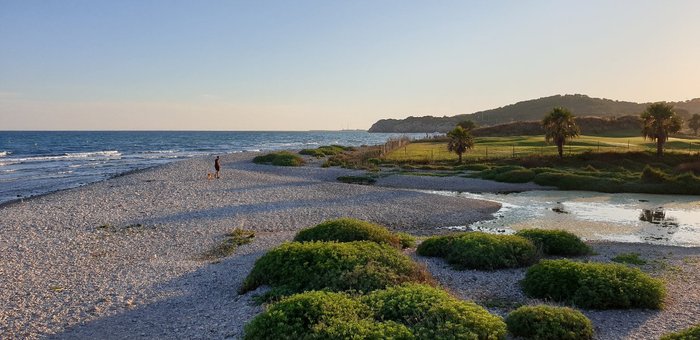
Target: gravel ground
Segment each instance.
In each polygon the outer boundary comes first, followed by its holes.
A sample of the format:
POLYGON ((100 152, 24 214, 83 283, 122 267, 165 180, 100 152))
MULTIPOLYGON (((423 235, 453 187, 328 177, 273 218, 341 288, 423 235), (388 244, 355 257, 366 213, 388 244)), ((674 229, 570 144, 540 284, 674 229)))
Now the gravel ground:
MULTIPOLYGON (((58 339, 77 338, 122 339, 145 338, 239 338, 244 325, 263 309, 250 301, 255 292, 239 296, 236 291, 256 260, 270 248, 291 239, 297 230, 331 218, 354 217, 373 221, 418 235, 434 234, 436 227, 465 224, 490 217, 500 207, 496 203, 428 194, 409 190, 337 183, 336 176, 365 172, 334 168, 321 169, 314 161, 309 167, 289 168, 257 165, 250 162, 251 153, 223 156, 223 179, 206 181, 206 173, 211 171, 211 159, 192 159, 133 173, 80 188, 63 191, 0 207, 0 300, 0 339, 49 337, 58 339), (202 254, 216 246, 228 231, 237 227, 256 231, 255 241, 239 248, 234 255, 220 260, 204 260, 202 254)), ((684 248, 602 242, 595 242, 596 260, 607 261, 615 254, 634 251, 651 260, 643 269, 667 280, 669 294, 663 311, 585 311, 594 323, 600 339, 653 339, 666 332, 678 330, 700 321, 700 248, 684 248)), ((462 298, 473 299, 502 315, 519 303, 528 302, 517 286, 524 273, 521 269, 489 272, 451 270, 442 260, 416 257, 418 261, 425 263, 443 286, 462 298)), ((481 191, 527 191, 527 185, 507 185, 474 179, 446 177, 391 176, 381 179, 380 185, 405 188, 481 191)))
POLYGON ((418 234, 429 234, 438 226, 463 224, 489 218, 499 207, 498 203, 425 194, 414 191, 337 183, 335 177, 355 171, 334 168, 324 169, 316 167, 286 168, 252 164, 250 153, 224 156, 222 180, 207 180, 211 159, 191 159, 133 173, 83 187, 59 192, 0 207, 0 302, 0 339, 35 338, 50 335, 54 338, 215 338, 238 337, 244 324, 262 309, 250 303, 250 294, 238 297, 236 290, 258 257, 270 248, 293 237, 295 231, 331 218, 350 217, 366 219, 418 234), (255 230, 255 240, 219 263, 202 260, 202 255, 221 241, 225 233, 236 227, 255 230))

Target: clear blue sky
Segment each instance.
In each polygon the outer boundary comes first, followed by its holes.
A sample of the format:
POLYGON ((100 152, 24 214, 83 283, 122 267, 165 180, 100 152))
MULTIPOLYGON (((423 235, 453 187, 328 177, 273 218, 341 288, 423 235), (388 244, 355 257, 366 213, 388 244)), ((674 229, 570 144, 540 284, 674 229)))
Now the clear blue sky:
POLYGON ((700 1, 383 1, 122 1, 70 1, 0 0, 0 129, 162 129, 285 130, 367 128, 379 118, 401 118, 411 115, 452 115, 503 106, 514 102, 556 94, 575 93, 629 101, 685 100, 700 96, 700 1))

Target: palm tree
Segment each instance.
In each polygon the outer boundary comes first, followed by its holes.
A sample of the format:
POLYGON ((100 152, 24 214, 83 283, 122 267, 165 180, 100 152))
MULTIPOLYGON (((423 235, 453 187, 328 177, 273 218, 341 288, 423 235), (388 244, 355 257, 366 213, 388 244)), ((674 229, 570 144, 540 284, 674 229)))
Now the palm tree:
POLYGON ((664 144, 668 139, 670 134, 677 132, 682 128, 682 120, 675 113, 672 105, 664 103, 654 103, 649 105, 645 111, 641 115, 643 122, 643 126, 642 133, 645 139, 649 139, 657 143, 657 156, 662 156, 664 144))
POLYGON ((698 135, 698 131, 700 128, 700 114, 693 114, 688 123, 689 128, 693 130, 695 135, 697 136, 698 135))
POLYGON ((557 146, 560 159, 563 159, 563 147, 567 140, 569 140, 579 135, 580 131, 574 120, 574 117, 568 109, 561 107, 555 107, 550 113, 546 115, 542 122, 542 125, 545 131, 545 136, 546 142, 554 141, 557 146))
POLYGON ((459 158, 459 163, 462 163, 462 154, 466 152, 467 149, 472 149, 474 145, 474 141, 472 135, 466 130, 460 126, 457 126, 456 128, 446 134, 449 138, 448 147, 448 151, 457 153, 459 158))

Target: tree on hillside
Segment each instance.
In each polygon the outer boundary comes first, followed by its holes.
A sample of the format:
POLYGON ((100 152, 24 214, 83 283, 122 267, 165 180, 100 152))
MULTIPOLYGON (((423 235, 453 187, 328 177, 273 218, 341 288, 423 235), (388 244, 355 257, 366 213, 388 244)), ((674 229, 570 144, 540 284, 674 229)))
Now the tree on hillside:
POLYGON ((700 128, 700 114, 693 114, 688 123, 689 128, 693 130, 695 135, 697 136, 698 135, 698 131, 700 128))
POLYGON ((542 122, 542 125, 545 132, 545 138, 547 142, 553 141, 557 147, 560 159, 563 159, 563 147, 566 142, 567 141, 579 135, 580 131, 575 122, 573 114, 568 109, 561 107, 555 107, 550 113, 545 116, 542 122))
POLYGON ((474 145, 474 141, 471 133, 460 126, 458 126, 451 131, 447 133, 449 139, 448 146, 448 151, 457 153, 459 158, 459 163, 462 163, 462 156, 468 149, 472 149, 474 145))
POLYGON ((463 120, 458 123, 457 126, 462 127, 464 130, 471 131, 476 128, 477 125, 471 120, 463 120))
POLYGON ((657 143, 657 156, 662 156, 664 145, 668 139, 670 134, 678 132, 682 126, 682 121, 675 113, 672 105, 660 102, 658 103, 650 104, 641 115, 643 122, 643 128, 642 133, 645 139, 649 139, 657 143))

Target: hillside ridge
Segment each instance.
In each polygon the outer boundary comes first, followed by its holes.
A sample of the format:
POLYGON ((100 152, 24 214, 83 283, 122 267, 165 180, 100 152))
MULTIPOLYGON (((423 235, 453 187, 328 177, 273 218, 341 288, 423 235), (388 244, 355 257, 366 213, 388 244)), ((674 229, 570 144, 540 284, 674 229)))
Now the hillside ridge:
MULTIPOLYGON (((470 114, 463 114, 439 117, 431 116, 414 117, 410 116, 404 119, 382 119, 373 124, 368 131, 373 132, 390 132, 399 133, 446 132, 450 130, 460 121, 469 119, 483 127, 523 121, 538 121, 554 107, 559 106, 565 107, 572 111, 574 115, 579 116, 611 118, 629 115, 639 115, 649 103, 639 103, 591 97, 581 94, 568 94, 564 95, 556 95, 523 101, 493 109, 475 112, 470 114)), ((676 112, 686 120, 691 114, 700 113, 700 97, 685 101, 667 102, 675 106, 676 112)))

